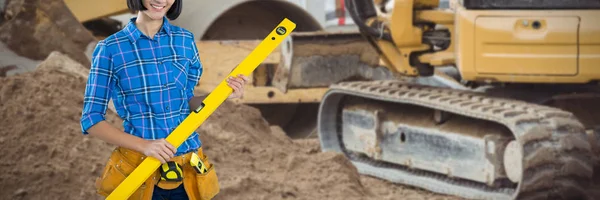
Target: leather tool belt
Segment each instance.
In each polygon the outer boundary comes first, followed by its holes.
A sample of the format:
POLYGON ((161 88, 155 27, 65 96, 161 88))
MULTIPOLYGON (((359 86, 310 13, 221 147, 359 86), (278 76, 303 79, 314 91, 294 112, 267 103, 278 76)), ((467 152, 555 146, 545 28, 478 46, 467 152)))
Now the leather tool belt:
MULTIPOLYGON (((181 179, 162 178, 161 173, 162 169, 157 169, 155 173, 148 178, 129 198, 131 200, 151 200, 153 190, 155 185, 166 190, 178 188, 182 183, 190 200, 205 200, 212 199, 219 191, 219 187, 218 178, 214 166, 203 153, 201 147, 197 153, 192 152, 172 158, 170 165, 178 166, 181 171, 181 179), (198 165, 202 165, 206 168, 198 173, 198 165)), ((104 197, 108 196, 147 156, 140 153, 126 148, 118 147, 112 153, 100 177, 97 178, 96 183, 97 192, 104 197)), ((166 175, 169 173, 162 173, 166 175)))

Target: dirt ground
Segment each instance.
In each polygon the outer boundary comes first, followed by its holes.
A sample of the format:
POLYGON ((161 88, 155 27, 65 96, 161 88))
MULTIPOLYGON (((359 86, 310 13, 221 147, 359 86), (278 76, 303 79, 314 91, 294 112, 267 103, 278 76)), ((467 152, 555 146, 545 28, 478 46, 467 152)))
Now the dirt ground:
MULTIPOLYGON (((52 60, 43 62, 36 71, 0 78, 0 161, 0 168, 3 172, 0 176, 0 199, 103 199, 95 194, 94 185, 95 178, 100 175, 102 168, 113 147, 95 138, 83 136, 80 132, 79 119, 81 113, 85 83, 86 79, 77 68, 82 66, 56 53, 52 60)), ((392 184, 378 179, 359 175, 354 167, 342 156, 337 154, 320 152, 317 139, 292 140, 283 133, 279 127, 269 125, 255 108, 226 102, 198 129, 204 146, 205 152, 216 165, 221 187, 221 192, 216 199, 457 199, 420 190, 392 184)), ((108 122, 120 128, 121 121, 116 114, 109 110, 106 116, 108 122)))

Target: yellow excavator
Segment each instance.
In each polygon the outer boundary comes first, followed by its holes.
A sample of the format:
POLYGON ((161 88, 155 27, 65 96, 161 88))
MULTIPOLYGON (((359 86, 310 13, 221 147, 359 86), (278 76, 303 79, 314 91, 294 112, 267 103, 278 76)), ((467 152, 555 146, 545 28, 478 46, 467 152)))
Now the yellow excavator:
POLYGON ((358 169, 360 173, 441 193, 476 199, 584 199, 588 197, 598 153, 600 116, 600 84, 600 0, 567 1, 557 0, 471 0, 453 1, 451 9, 439 9, 439 0, 397 0, 393 1, 345 0, 347 10, 363 35, 383 59, 386 67, 399 78, 382 80, 352 80, 332 84, 320 102, 318 117, 318 133, 322 149, 344 153, 358 169))

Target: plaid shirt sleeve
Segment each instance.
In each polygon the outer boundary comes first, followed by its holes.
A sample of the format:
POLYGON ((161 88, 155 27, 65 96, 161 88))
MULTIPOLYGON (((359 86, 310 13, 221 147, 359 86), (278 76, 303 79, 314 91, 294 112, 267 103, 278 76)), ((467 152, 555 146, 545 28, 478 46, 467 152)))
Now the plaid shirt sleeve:
POLYGON ((101 121, 105 120, 106 111, 111 93, 111 89, 114 82, 112 78, 112 70, 111 72, 112 62, 104 41, 99 41, 93 53, 91 67, 88 78, 84 95, 82 115, 80 121, 83 134, 88 134, 87 130, 94 125, 101 121))
MULTIPOLYGON (((198 83, 199 79, 202 74, 203 70, 201 61, 199 56, 199 52, 196 43, 195 39, 192 38, 191 45, 193 53, 192 59, 190 63, 187 80, 186 96, 188 101, 194 96, 194 89, 195 87, 198 83)), ((196 108, 191 108, 194 109, 196 108)))

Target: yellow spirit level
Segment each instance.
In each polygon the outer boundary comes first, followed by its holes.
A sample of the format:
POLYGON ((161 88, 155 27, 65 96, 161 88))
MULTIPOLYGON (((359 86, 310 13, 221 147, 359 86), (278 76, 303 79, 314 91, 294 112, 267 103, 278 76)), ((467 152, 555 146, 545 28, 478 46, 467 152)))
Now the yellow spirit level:
MULTIPOLYGON (((203 100, 200 106, 191 113, 165 140, 177 148, 219 107, 234 90, 227 85, 226 78, 231 77, 235 77, 239 74, 249 76, 284 39, 296 28, 296 24, 285 17, 256 48, 203 100)), ((144 161, 105 199, 110 200, 124 200, 130 197, 141 185, 149 177, 155 172, 161 164, 158 159, 151 157, 144 158, 144 161)))

